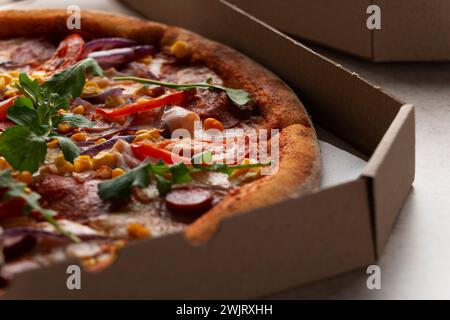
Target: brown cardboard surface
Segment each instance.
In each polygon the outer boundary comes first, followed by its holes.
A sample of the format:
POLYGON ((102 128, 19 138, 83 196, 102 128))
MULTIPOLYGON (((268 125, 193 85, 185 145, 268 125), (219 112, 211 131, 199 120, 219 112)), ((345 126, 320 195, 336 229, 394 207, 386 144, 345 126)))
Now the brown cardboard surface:
POLYGON ((378 62, 399 61, 450 61, 450 20, 447 15, 450 10, 450 2, 446 0, 320 0, 313 1, 305 0, 265 0, 263 6, 259 0, 229 0, 259 18, 287 33, 299 38, 378 62), (381 30, 370 30, 365 26, 368 16, 366 12, 367 7, 372 4, 378 5, 381 9, 381 30))
POLYGON ((193 247, 179 234, 132 244, 121 251, 119 259, 104 271, 94 274, 83 272, 82 291, 69 291, 66 287, 66 263, 22 274, 16 278, 5 298, 252 298, 299 285, 373 263, 375 258, 375 239, 385 239, 397 206, 408 195, 404 186, 390 196, 382 190, 386 182, 401 181, 403 186, 412 179, 410 170, 391 171, 405 162, 409 163, 414 154, 410 107, 401 107, 402 103, 349 72, 223 1, 199 0, 162 0, 149 3, 143 0, 123 0, 155 20, 183 26, 230 45, 261 62, 283 78, 296 90, 312 114, 315 121, 369 157, 376 151, 364 176, 354 181, 318 191, 298 199, 289 200, 226 220, 213 240, 200 247, 193 247), (379 236, 373 222, 380 211, 380 218, 375 223, 382 231, 379 236))
POLYGON ((415 172, 415 157, 406 155, 414 155, 415 149, 415 119, 414 108, 409 105, 405 105, 400 111, 398 115, 385 135, 380 145, 375 152, 370 160, 366 169, 364 175, 371 178, 369 187, 373 193, 372 198, 375 221, 376 242, 378 254, 381 253, 386 243, 399 211, 403 205, 405 199, 404 195, 407 194, 414 180, 415 172))
POLYGON ((263 3, 259 0, 229 0, 233 3, 262 20, 289 34, 312 42, 321 44, 365 58, 372 57, 372 46, 371 31, 366 28, 366 9, 372 2, 372 0, 321 0, 317 1, 301 0, 264 0, 263 3))
POLYGON ((450 61, 450 1, 446 0, 375 0, 374 2, 382 8, 382 29, 378 31, 374 32, 374 52, 373 59, 376 61, 450 61))

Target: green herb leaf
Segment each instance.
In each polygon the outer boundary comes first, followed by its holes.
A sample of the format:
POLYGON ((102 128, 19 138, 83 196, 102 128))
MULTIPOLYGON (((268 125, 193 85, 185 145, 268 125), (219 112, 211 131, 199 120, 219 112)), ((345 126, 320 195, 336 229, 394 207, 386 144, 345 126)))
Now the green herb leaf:
POLYGON ((247 91, 240 89, 235 89, 226 87, 219 85, 215 85, 211 83, 211 79, 209 79, 205 82, 201 83, 181 84, 172 83, 154 80, 135 77, 117 77, 112 80, 119 81, 132 81, 145 84, 156 85, 172 88, 181 91, 190 90, 194 88, 199 88, 214 89, 224 91, 227 95, 230 100, 237 106, 243 108, 252 101, 252 97, 247 91))
POLYGON ((69 95, 73 98, 76 98, 80 96, 84 86, 86 77, 86 72, 90 70, 93 75, 99 76, 103 76, 103 71, 95 60, 91 58, 87 58, 79 62, 73 66, 60 72, 52 77, 51 79, 44 83, 43 88, 47 94, 51 93, 55 93, 61 96, 69 95))
MULTIPOLYGON (((30 128, 36 134, 40 135, 43 131, 39 120, 39 116, 36 110, 27 106, 18 104, 20 105, 15 105, 9 108, 7 112, 7 118, 19 125, 25 126, 30 128)), ((30 101, 32 100, 27 100, 30 101)))
POLYGON ((32 100, 34 105, 36 105, 40 103, 43 97, 43 91, 39 84, 37 80, 33 80, 25 73, 20 73, 19 76, 19 82, 17 85, 17 87, 21 93, 25 95, 25 97, 26 97, 32 100))
POLYGON ((211 151, 206 151, 202 153, 200 153, 198 154, 193 157, 192 156, 191 162, 194 167, 197 166, 201 166, 205 164, 211 164, 213 160, 213 155, 211 151))
POLYGON ((82 128, 85 127, 92 127, 96 124, 85 117, 81 115, 73 114, 63 114, 65 115, 58 116, 54 118, 53 122, 53 126, 56 127, 59 123, 63 122, 67 122, 73 126, 82 128))
POLYGON ((192 181, 192 177, 189 175, 190 171, 188 167, 183 163, 173 165, 170 167, 170 171, 172 175, 172 182, 175 184, 181 184, 188 183, 192 181))
POLYGON ((40 213, 45 220, 49 223, 54 226, 57 231, 63 234, 75 242, 80 242, 80 239, 75 235, 63 229, 54 218, 56 212, 42 208, 39 203, 40 195, 34 192, 26 192, 26 186, 23 182, 15 181, 12 177, 12 170, 8 169, 0 172, 0 187, 8 189, 8 191, 3 195, 3 199, 7 200, 13 198, 21 198, 25 201, 26 205, 24 209, 24 214, 28 214, 30 210, 34 210, 40 213))
POLYGON ((79 149, 71 139, 66 137, 60 136, 55 136, 51 136, 57 139, 59 143, 59 145, 63 153, 65 160, 70 162, 73 163, 75 159, 76 158, 80 155, 80 151, 79 149))
POLYGON ((14 101, 14 106, 23 107, 21 106, 26 107, 30 109, 34 109, 33 100, 29 98, 25 97, 17 97, 14 101))
POLYGON ((123 199, 130 198, 133 187, 144 188, 149 185, 150 181, 148 169, 148 165, 146 163, 145 165, 139 166, 116 178, 99 184, 98 189, 98 193, 101 199, 106 200, 123 199))
POLYGON ((171 191, 172 187, 172 182, 169 180, 158 174, 155 175, 156 182, 156 186, 158 191, 160 195, 164 196, 169 192, 171 191))
POLYGON ((11 166, 20 171, 28 171, 32 173, 36 172, 41 164, 44 162, 47 150, 47 145, 44 137, 40 136, 35 133, 28 127, 21 125, 16 125, 6 130, 0 137, 0 154, 4 156, 11 166))

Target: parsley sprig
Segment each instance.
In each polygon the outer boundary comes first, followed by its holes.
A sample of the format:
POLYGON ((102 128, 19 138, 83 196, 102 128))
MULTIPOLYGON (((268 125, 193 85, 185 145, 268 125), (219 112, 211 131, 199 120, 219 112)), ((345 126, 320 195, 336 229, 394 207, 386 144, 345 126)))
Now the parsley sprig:
POLYGON ((67 110, 71 100, 80 96, 86 81, 86 71, 90 70, 94 75, 103 76, 103 71, 94 59, 89 58, 79 62, 71 67, 56 74, 49 80, 40 85, 37 80, 33 80, 25 73, 20 73, 17 87, 22 95, 16 99, 14 105, 8 109, 7 117, 17 125, 4 131, 0 137, 0 155, 4 156, 13 168, 20 171, 36 172, 44 161, 47 153, 47 142, 52 139, 57 139, 66 160, 72 162, 80 153, 78 147, 68 138, 57 133, 56 128, 59 123, 66 122, 79 127, 88 127, 93 125, 90 121, 81 115, 69 114, 57 114, 60 109, 67 110))
POLYGON ((181 84, 160 81, 154 80, 135 77, 117 77, 112 80, 119 81, 132 81, 144 84, 155 85, 171 88, 182 91, 189 90, 196 88, 203 88, 211 90, 220 90, 225 92, 230 100, 237 106, 240 108, 244 108, 252 101, 252 97, 247 91, 240 89, 236 89, 225 87, 220 85, 212 84, 212 79, 210 78, 206 81, 201 83, 181 84))
POLYGON ((101 199, 106 200, 113 200, 130 198, 133 188, 138 188, 142 189, 148 187, 152 181, 150 177, 154 177, 159 194, 164 196, 171 191, 173 185, 180 184, 185 184, 192 181, 192 174, 203 172, 217 172, 230 175, 235 171, 239 169, 247 169, 265 167, 270 166, 270 163, 266 164, 259 163, 255 164, 234 165, 230 165, 214 163, 210 165, 206 164, 212 162, 212 153, 208 151, 192 158, 192 166, 188 166, 183 163, 168 165, 161 161, 155 164, 144 164, 129 171, 123 175, 111 180, 99 184, 98 189, 98 193, 101 199))
POLYGON ((0 187, 8 190, 4 193, 2 201, 7 201, 13 198, 19 198, 24 200, 25 204, 23 210, 25 215, 27 215, 33 210, 41 214, 41 216, 59 232, 75 242, 80 242, 80 239, 74 234, 63 229, 54 218, 57 213, 52 210, 48 210, 41 207, 39 201, 40 195, 27 189, 26 184, 16 180, 12 176, 12 169, 8 169, 0 172, 0 187))

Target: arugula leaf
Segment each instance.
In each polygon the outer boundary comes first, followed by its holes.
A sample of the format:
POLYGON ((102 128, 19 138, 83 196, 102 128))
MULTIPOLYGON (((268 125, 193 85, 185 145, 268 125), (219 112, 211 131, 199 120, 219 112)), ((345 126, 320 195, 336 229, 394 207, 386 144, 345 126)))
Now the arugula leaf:
POLYGON ((71 162, 79 155, 79 149, 70 139, 56 135, 55 129, 60 122, 67 122, 76 127, 92 127, 93 123, 81 115, 58 115, 57 111, 61 109, 67 110, 71 100, 78 97, 81 93, 86 81, 86 72, 90 71, 95 75, 103 75, 103 71, 95 60, 89 58, 79 62, 55 75, 41 86, 37 80, 33 80, 25 73, 19 74, 19 81, 16 86, 23 95, 15 100, 14 106, 8 109, 8 118, 17 124, 3 133, 0 139, 0 152, 16 170, 26 170, 32 173, 36 172, 45 159, 47 148, 46 142, 53 137, 58 138, 65 159, 71 162))
POLYGON ((8 119, 9 119, 17 124, 30 128, 33 132, 39 135, 42 133, 42 128, 39 120, 39 116, 36 110, 24 105, 20 103, 9 108, 8 107, 7 115, 8 119))
POLYGON ((188 167, 183 163, 173 165, 170 167, 170 171, 172 175, 172 179, 174 184, 181 184, 188 183, 192 181, 192 177, 189 175, 190 171, 188 167))
POLYGON ((147 164, 140 166, 135 168, 129 171, 125 174, 114 179, 99 184, 98 189, 98 193, 101 199, 105 200, 109 200, 127 198, 131 197, 131 192, 134 187, 144 188, 149 185, 150 181, 147 164))
POLYGON ((55 93, 61 96, 69 95, 73 98, 79 97, 81 95, 83 88, 85 84, 86 76, 85 76, 87 71, 90 70, 93 75, 99 76, 103 76, 103 71, 95 60, 91 58, 87 58, 79 62, 70 68, 62 71, 51 78, 51 79, 44 83, 43 88, 46 94, 55 93))
MULTIPOLYGON (((156 181, 156 186, 160 195, 165 196, 172 188, 173 184, 185 184, 191 182, 192 178, 191 174, 201 172, 220 172, 229 175, 238 169, 255 168, 268 166, 271 164, 254 164, 230 166, 223 164, 214 164, 207 166, 187 166, 183 163, 174 164, 170 166, 161 161, 156 164, 145 164, 128 172, 121 176, 112 180, 105 182, 99 184, 99 189, 98 193, 101 199, 105 200, 109 200, 129 198, 133 187, 144 188, 148 187, 150 183, 150 175, 154 177, 156 181)), ((209 153, 205 151, 204 156, 209 157, 209 153)))
POLYGON ((213 156, 211 151, 206 151, 202 153, 200 153, 198 154, 193 157, 192 156, 191 162, 194 167, 212 163, 213 158, 212 158, 213 156))
POLYGON ((22 94, 26 97, 32 100, 33 104, 36 105, 40 103, 43 97, 43 91, 39 84, 37 80, 33 80, 25 73, 20 73, 19 76, 19 83, 17 87, 22 94))
POLYGON ((20 107, 22 106, 27 107, 31 109, 35 109, 34 108, 33 100, 29 98, 25 97, 17 97, 14 101, 14 106, 18 106, 20 107))
POLYGON ((4 156, 9 163, 16 169, 20 171, 28 171, 32 173, 36 172, 41 164, 44 162, 47 151, 47 145, 44 137, 36 134, 28 127, 21 125, 16 125, 4 131, 0 138, 0 154, 4 156))
POLYGON ((164 196, 171 191, 172 187, 172 181, 169 180, 162 176, 163 175, 156 174, 155 176, 156 182, 156 186, 158 191, 160 195, 164 196))
POLYGON ((58 140, 60 148, 63 153, 65 160, 69 161, 69 162, 73 163, 75 159, 76 158, 80 155, 80 151, 79 149, 74 143, 71 139, 63 136, 59 136, 55 135, 56 136, 51 136, 58 140))
POLYGON ((85 117, 81 115, 73 114, 64 114, 54 118, 53 122, 53 126, 56 127, 59 123, 63 122, 67 122, 73 126, 82 128, 85 127, 92 127, 96 124, 85 117))
POLYGON ((112 80, 119 81, 132 81, 145 84, 157 85, 171 88, 182 91, 189 90, 195 88, 199 88, 214 89, 224 91, 228 97, 234 104, 242 109, 248 104, 252 102, 252 98, 250 94, 246 91, 241 89, 235 89, 226 87, 219 85, 215 85, 211 83, 211 79, 209 79, 205 82, 201 83, 181 84, 160 81, 154 80, 135 77, 117 77, 112 80))
POLYGON ((12 169, 8 169, 0 172, 0 188, 6 188, 7 192, 3 195, 3 199, 6 200, 13 198, 22 198, 26 204, 24 208, 24 214, 28 214, 32 209, 40 213, 45 220, 49 223, 54 226, 57 231, 66 236, 75 242, 80 242, 80 239, 75 235, 63 229, 53 217, 57 214, 52 210, 48 210, 41 207, 39 201, 41 197, 38 193, 32 192, 26 190, 26 186, 23 182, 15 181, 12 177, 12 169))

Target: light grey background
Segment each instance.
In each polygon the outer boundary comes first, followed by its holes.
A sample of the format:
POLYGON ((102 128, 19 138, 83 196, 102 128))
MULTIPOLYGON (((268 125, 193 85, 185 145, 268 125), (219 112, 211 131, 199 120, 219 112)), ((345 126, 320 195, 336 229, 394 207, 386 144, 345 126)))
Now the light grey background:
MULTIPOLYGON (((269 298, 295 299, 300 298, 352 299, 450 299, 450 186, 449 182, 450 178, 450 63, 418 64, 387 64, 377 65, 321 49, 321 53, 335 60, 373 83, 382 87, 406 102, 414 104, 417 108, 417 174, 414 188, 401 213, 385 251, 379 262, 382 273, 382 289, 378 291, 369 291, 366 287, 367 276, 364 269, 275 295, 269 298)), ((127 13, 129 11, 115 1, 102 0, 90 1, 83 0, 61 1, 25 1, 34 6, 65 6, 71 4, 78 4, 83 8, 89 8, 127 13)))

